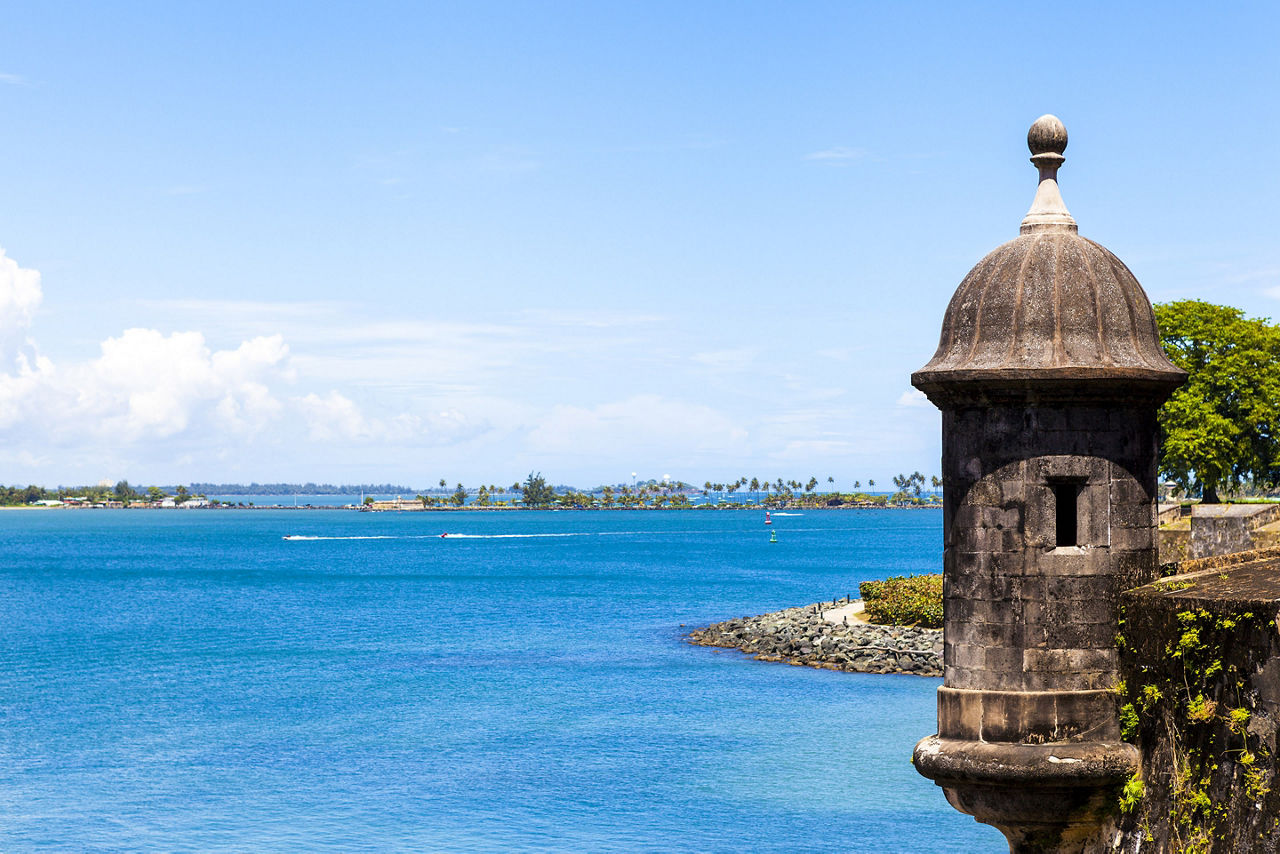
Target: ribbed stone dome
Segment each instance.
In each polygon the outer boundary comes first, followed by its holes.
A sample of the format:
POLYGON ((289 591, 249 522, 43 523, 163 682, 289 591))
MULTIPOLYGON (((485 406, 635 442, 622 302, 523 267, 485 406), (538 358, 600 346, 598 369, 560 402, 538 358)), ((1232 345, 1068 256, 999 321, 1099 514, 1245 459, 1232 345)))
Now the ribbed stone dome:
POLYGON ((1066 145, 1066 130, 1056 118, 1047 115, 1034 124, 1027 138, 1041 175, 1035 201, 1023 222, 1021 236, 993 250, 961 282, 946 311, 939 346, 931 361, 912 376, 912 384, 934 397, 985 387, 1029 389, 1043 382, 1053 386, 1121 383, 1136 392, 1166 395, 1183 382, 1186 375, 1165 357, 1151 305, 1136 278, 1116 256, 1100 245, 1077 234, 1076 225, 1062 202, 1055 177, 1066 145))

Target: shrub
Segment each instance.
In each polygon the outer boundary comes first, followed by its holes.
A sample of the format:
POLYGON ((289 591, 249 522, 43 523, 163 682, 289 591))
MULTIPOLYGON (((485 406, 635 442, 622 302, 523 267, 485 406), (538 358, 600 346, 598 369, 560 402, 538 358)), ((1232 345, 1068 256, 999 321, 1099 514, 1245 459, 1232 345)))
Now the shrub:
POLYGON ((893 577, 880 581, 862 582, 859 587, 868 620, 872 623, 890 625, 910 625, 931 628, 941 628, 943 620, 942 575, 935 574, 907 577, 893 577))

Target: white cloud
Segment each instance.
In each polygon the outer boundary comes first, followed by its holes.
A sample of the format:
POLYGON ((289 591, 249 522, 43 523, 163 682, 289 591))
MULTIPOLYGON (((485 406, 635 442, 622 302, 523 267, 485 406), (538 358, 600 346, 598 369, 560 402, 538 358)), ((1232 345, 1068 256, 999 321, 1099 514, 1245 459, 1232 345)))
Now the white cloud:
POLYGON ((209 419, 215 427, 244 431, 262 429, 280 412, 280 405, 268 389, 268 382, 280 378, 289 350, 279 336, 251 339, 234 350, 211 351, 200 332, 177 332, 167 335, 153 329, 131 329, 102 343, 100 358, 62 372, 63 381, 53 384, 62 417, 89 425, 127 442, 167 437, 187 430, 196 418, 209 419))
POLYGON ((370 424, 353 401, 336 391, 330 391, 328 395, 322 397, 314 393, 295 399, 296 404, 308 425, 310 437, 314 440, 329 441, 340 439, 366 439, 374 433, 370 424))
POLYGON ((163 333, 155 329, 133 328, 102 342, 97 359, 60 366, 38 353, 28 334, 43 297, 40 272, 20 267, 0 250, 0 424, 8 440, 31 441, 33 437, 69 445, 108 437, 113 446, 165 438, 188 431, 193 425, 241 434, 261 431, 282 409, 269 387, 273 382, 291 380, 287 347, 280 335, 255 337, 230 350, 210 350, 200 332, 163 333))
POLYGON ((618 309, 526 308, 472 322, 409 314, 378 316, 360 302, 291 302, 192 300, 134 301, 134 327, 107 338, 92 358, 49 360, 29 337, 44 320, 40 275, 0 256, 0 326, 15 342, 0 365, 0 461, 12 477, 47 483, 95 480, 104 472, 136 479, 379 479, 389 469, 411 482, 439 467, 498 479, 533 468, 587 481, 620 468, 687 475, 707 469, 735 469, 750 458, 792 467, 816 456, 862 471, 888 449, 897 454, 904 428, 929 435, 911 398, 888 425, 866 418, 839 370, 771 357, 731 335, 691 337, 679 318, 618 309), (709 384, 727 401, 723 409, 707 403, 709 384))
POLYGON ((0 73, 0 83, 23 86, 28 85, 27 79, 21 75, 9 73, 0 73))
POLYGON ((40 398, 45 389, 50 387, 56 375, 53 365, 47 358, 30 359, 24 354, 18 354, 15 360, 16 373, 0 373, 0 431, 28 420, 41 411, 40 398))
POLYGON ((25 336, 42 301, 41 275, 37 270, 22 268, 0 248, 0 356, 7 362, 15 356, 14 348, 25 336))

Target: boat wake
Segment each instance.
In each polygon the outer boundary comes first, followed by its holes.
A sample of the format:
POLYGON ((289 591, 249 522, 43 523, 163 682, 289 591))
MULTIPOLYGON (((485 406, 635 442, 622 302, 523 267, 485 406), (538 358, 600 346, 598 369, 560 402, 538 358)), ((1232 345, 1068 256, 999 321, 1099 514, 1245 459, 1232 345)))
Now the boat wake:
POLYGON ((493 539, 516 538, 555 538, 589 536, 590 532, 570 533, 520 533, 498 534, 475 534, 449 533, 441 533, 440 538, 455 539, 493 539))

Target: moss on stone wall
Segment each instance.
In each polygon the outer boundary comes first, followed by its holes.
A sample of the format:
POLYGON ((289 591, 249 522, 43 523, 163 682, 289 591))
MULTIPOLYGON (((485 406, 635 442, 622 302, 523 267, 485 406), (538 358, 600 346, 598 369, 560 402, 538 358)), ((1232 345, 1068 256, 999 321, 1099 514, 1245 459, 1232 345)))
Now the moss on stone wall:
POLYGON ((1118 638, 1124 681, 1118 687, 1123 736, 1142 750, 1142 770, 1119 795, 1121 837, 1116 851, 1200 852, 1276 851, 1280 844, 1280 798, 1275 779, 1276 733, 1280 715, 1280 675, 1272 665, 1278 653, 1275 603, 1196 595, 1206 579, 1202 576, 1172 585, 1168 579, 1124 595, 1118 638))

